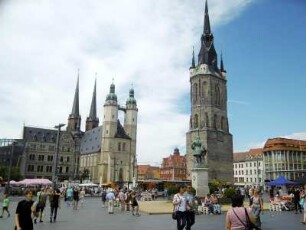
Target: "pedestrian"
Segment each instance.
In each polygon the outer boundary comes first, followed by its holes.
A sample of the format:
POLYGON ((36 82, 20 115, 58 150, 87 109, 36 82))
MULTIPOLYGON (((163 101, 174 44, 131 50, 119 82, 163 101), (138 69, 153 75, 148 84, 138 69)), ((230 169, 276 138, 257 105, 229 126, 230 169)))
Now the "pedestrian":
POLYGON ((32 200, 33 196, 32 190, 28 189, 27 188, 24 192, 25 196, 25 199, 21 200, 17 205, 15 217, 15 230, 33 230, 33 224, 31 214, 35 215, 33 216, 38 216, 38 213, 36 212, 36 208, 34 205, 34 201, 32 200))
POLYGON ((253 195, 250 200, 251 200, 251 204, 250 206, 254 215, 256 222, 257 229, 261 229, 261 223, 260 214, 263 210, 263 201, 260 195, 258 190, 255 190, 253 195))
POLYGON ((74 187, 73 192, 73 210, 77 210, 78 209, 79 195, 79 189, 76 187, 74 187))
POLYGON ((304 188, 301 193, 300 197, 301 199, 300 204, 303 205, 304 212, 303 217, 303 221, 301 223, 305 225, 306 223, 306 185, 304 185, 304 188))
POLYGON ((131 194, 131 198, 132 214, 134 216, 140 216, 139 211, 139 205, 136 197, 136 193, 134 190, 131 194))
POLYGON ((79 195, 80 195, 80 201, 82 208, 85 200, 85 190, 83 186, 82 188, 79 195))
POLYGON ((185 187, 181 185, 178 189, 179 189, 177 194, 174 195, 173 200, 174 209, 176 213, 177 229, 178 230, 182 230, 185 228, 186 224, 186 199, 184 195, 185 189, 185 187))
POLYGON ((254 225, 255 225, 256 221, 252 214, 244 207, 243 206, 243 197, 237 194, 232 197, 232 208, 227 212, 226 216, 226 220, 225 227, 226 225, 226 230, 241 230, 250 229, 248 228, 247 227, 249 222, 254 225))
POLYGON ((295 190, 293 192, 294 197, 293 198, 295 209, 295 214, 298 214, 298 209, 301 214, 302 212, 302 206, 299 204, 300 200, 300 192, 299 188, 295 188, 295 190))
POLYGON ((73 191, 72 187, 68 187, 68 189, 66 191, 66 196, 67 206, 70 207, 72 201, 73 191))
POLYGON ((6 216, 9 217, 10 217, 9 206, 10 201, 8 197, 8 194, 4 194, 4 198, 2 204, 2 213, 0 217, 1 219, 3 216, 4 211, 6 211, 8 215, 6 216))
MULTIPOLYGON (((41 223, 43 222, 42 217, 43 219, 43 213, 45 208, 47 197, 48 195, 45 187, 43 187, 42 186, 41 191, 40 190, 37 194, 37 199, 36 212, 40 215, 38 216, 39 218, 39 222, 41 223)), ((36 225, 37 221, 37 218, 34 218, 34 222, 36 225)))
POLYGON ((118 196, 120 204, 121 210, 122 211, 126 210, 125 209, 125 195, 123 191, 123 189, 120 189, 118 196))
POLYGON ((192 225, 196 224, 195 223, 195 210, 197 209, 195 200, 194 196, 191 191, 191 186, 189 185, 186 186, 186 192, 185 190, 184 196, 186 200, 186 230, 190 230, 192 225))
POLYGON ((50 189, 49 199, 50 207, 50 223, 55 222, 56 222, 58 209, 59 208, 60 200, 60 196, 61 194, 59 189, 50 189))
POLYGON ((105 206, 106 201, 106 197, 107 193, 106 188, 103 188, 102 191, 101 196, 102 204, 102 208, 106 207, 105 206))
POLYGON ((115 199, 116 199, 112 189, 109 189, 109 190, 106 196, 106 200, 108 201, 108 212, 109 214, 113 214, 114 213, 113 209, 114 207, 114 203, 115 199))

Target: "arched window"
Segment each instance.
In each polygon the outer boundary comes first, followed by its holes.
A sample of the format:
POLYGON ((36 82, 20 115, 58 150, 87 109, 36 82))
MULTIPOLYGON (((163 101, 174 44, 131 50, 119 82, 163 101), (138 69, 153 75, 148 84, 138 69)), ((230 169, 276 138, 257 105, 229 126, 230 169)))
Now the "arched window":
POLYGON ((194 119, 194 128, 198 128, 198 116, 199 115, 195 114, 194 119))
POLYGON ((205 126, 208 127, 209 127, 209 119, 207 111, 205 114, 205 126))
POLYGON ((119 182, 122 182, 123 180, 123 170, 121 167, 119 170, 119 179, 118 177, 119 182))
POLYGON ((202 84, 202 94, 201 92, 202 97, 205 97, 206 96, 207 88, 207 83, 205 80, 202 84))
POLYGON ((215 104, 220 105, 220 89, 218 83, 215 87, 215 104))
POLYGON ((214 128, 217 129, 217 115, 215 113, 214 118, 214 128))
POLYGON ((193 100, 194 105, 197 101, 198 99, 198 87, 197 83, 194 83, 193 86, 193 94, 192 92, 193 96, 192 94, 193 100))

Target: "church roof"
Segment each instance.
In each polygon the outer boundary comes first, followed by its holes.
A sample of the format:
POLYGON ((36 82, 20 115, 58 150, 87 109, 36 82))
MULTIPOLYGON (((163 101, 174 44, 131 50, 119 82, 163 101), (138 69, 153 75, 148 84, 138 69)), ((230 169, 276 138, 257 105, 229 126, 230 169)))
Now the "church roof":
POLYGON ((117 131, 115 135, 115 138, 119 138, 128 139, 130 140, 131 139, 126 133, 124 129, 119 120, 118 118, 117 125, 117 131))
POLYGON ((25 141, 32 142, 40 142, 55 143, 56 141, 57 134, 57 130, 53 129, 49 129, 43 128, 34 127, 24 126, 23 133, 23 138, 25 141))
POLYGON ((95 128, 87 131, 84 134, 84 135, 81 140, 80 150, 80 154, 86 154, 99 152, 101 151, 102 135, 102 126, 99 126, 95 128))

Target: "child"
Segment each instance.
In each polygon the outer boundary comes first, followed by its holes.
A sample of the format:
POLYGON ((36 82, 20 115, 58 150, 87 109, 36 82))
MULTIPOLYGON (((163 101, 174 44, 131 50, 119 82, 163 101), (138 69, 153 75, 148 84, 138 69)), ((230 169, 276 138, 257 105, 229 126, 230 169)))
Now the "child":
POLYGON ((2 213, 0 217, 1 219, 3 216, 4 211, 6 211, 8 213, 8 217, 10 217, 10 214, 9 209, 8 211, 10 201, 8 197, 8 194, 5 194, 4 196, 2 208, 2 213))

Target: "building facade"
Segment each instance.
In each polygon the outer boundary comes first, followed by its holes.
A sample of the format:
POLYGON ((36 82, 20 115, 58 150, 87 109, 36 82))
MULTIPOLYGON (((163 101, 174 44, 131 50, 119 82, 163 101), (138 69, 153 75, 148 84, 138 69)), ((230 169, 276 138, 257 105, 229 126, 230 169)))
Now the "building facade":
POLYGON ((247 152, 244 152, 234 153, 233 156, 234 182, 234 185, 241 186, 263 186, 264 184, 265 178, 263 158, 263 151, 262 147, 257 149, 251 149, 247 152))
POLYGON ((192 155, 191 143, 199 136, 207 151, 207 162, 209 166, 209 181, 215 178, 222 179, 229 181, 233 181, 233 170, 232 166, 233 160, 233 151, 232 136, 229 130, 227 111, 227 77, 223 62, 222 55, 220 67, 218 65, 218 60, 216 51, 214 47, 214 37, 211 31, 207 3, 206 1, 204 19, 204 29, 201 38, 201 47, 198 56, 198 61, 196 65, 193 51, 192 63, 190 70, 190 83, 191 111, 189 129, 186 135, 186 140, 188 176, 189 180, 194 163, 194 158, 192 155))
POLYGON ((181 155, 178 148, 175 148, 173 154, 168 157, 164 158, 163 159, 162 164, 160 170, 160 179, 169 180, 186 180, 187 170, 187 164, 186 157, 181 155))
POLYGON ((286 178, 290 180, 295 180, 298 178, 306 175, 306 164, 305 166, 306 158, 306 141, 289 139, 285 138, 273 138, 267 140, 264 146, 263 153, 264 151, 264 159, 266 178, 268 180, 273 180, 280 176, 284 176, 286 178))
POLYGON ((148 165, 137 165, 138 172, 137 179, 140 180, 156 179, 160 179, 160 167, 148 165))
POLYGON ((111 83, 110 91, 105 100, 104 107, 103 125, 99 126, 99 122, 96 113, 96 98, 95 89, 94 92, 91 107, 90 114, 87 120, 91 124, 86 124, 87 129, 81 140, 81 160, 80 171, 89 170, 89 179, 96 183, 105 184, 115 184, 122 185, 136 182, 137 174, 136 144, 137 132, 137 117, 138 111, 136 99, 134 97, 134 89, 130 89, 128 98, 126 102, 125 106, 120 106, 117 101, 117 96, 115 92, 115 85, 111 83), (124 125, 122 125, 119 119, 119 112, 124 112, 124 125))

